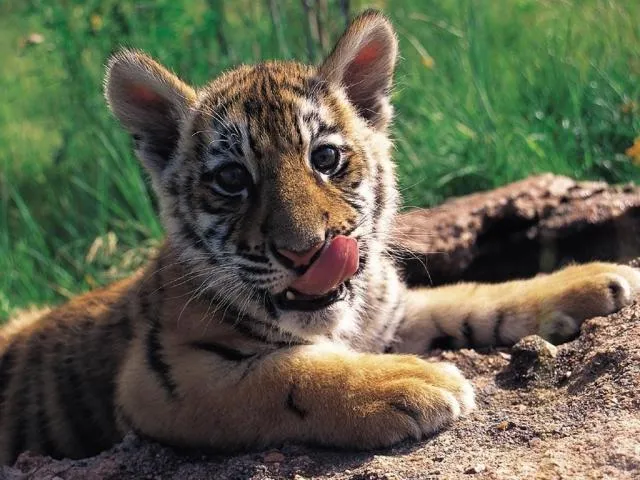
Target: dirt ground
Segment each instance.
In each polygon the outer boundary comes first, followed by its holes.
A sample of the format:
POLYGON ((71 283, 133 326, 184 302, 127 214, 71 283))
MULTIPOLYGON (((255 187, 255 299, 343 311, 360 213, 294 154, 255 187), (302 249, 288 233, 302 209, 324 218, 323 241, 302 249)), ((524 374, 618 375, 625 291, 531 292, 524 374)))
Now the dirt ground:
POLYGON ((323 479, 366 480, 472 478, 485 479, 536 478, 540 479, 621 478, 640 478, 640 329, 640 305, 636 304, 610 316, 587 321, 578 340, 555 348, 536 337, 528 337, 513 348, 478 352, 469 350, 436 353, 435 357, 456 363, 475 384, 478 398, 478 408, 474 413, 433 438, 417 443, 407 443, 392 449, 368 453, 356 453, 314 449, 290 445, 277 450, 227 457, 176 451, 129 436, 123 443, 96 457, 77 461, 57 461, 24 453, 13 468, 5 468, 0 478, 15 479, 177 479, 323 479))
MULTIPOLYGON (((420 443, 413 442, 377 452, 357 453, 286 445, 276 450, 226 457, 197 452, 180 452, 130 436, 114 448, 95 457, 81 460, 56 460, 24 453, 13 467, 0 470, 0 479, 89 479, 287 479, 291 480, 318 479, 370 480, 475 478, 479 479, 640 478, 640 302, 610 316, 587 321, 579 338, 556 348, 537 337, 527 337, 512 348, 481 351, 432 352, 435 360, 444 359, 457 364, 476 386, 478 410, 439 434, 420 443)), ((422 275, 420 256, 437 248, 441 255, 432 265, 436 280, 453 271, 459 279, 487 276, 486 264, 507 244, 520 246, 523 274, 536 262, 553 268, 569 260, 608 259, 628 260, 630 255, 638 256, 640 239, 640 189, 632 187, 617 188, 595 183, 579 184, 565 178, 546 175, 487 193, 460 199, 433 210, 409 214, 417 229, 406 223, 400 239, 406 244, 413 242, 408 272, 414 280, 422 275), (432 237, 412 235, 430 225, 439 225, 432 237)), ((509 265, 496 266, 499 275, 512 275, 509 265)))

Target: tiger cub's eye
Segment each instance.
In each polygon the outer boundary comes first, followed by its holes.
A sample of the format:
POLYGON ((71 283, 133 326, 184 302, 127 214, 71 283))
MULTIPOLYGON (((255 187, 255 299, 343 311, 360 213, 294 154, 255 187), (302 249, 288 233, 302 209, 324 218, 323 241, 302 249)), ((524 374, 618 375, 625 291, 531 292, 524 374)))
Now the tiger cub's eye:
POLYGON ((336 147, 330 146, 321 146, 312 151, 311 156, 311 163, 314 169, 320 173, 327 175, 333 174, 338 168, 340 164, 340 152, 336 147))
POLYGON ((246 168, 238 164, 233 163, 221 167, 215 174, 214 181, 222 192, 231 195, 239 194, 250 187, 252 183, 252 178, 246 168))

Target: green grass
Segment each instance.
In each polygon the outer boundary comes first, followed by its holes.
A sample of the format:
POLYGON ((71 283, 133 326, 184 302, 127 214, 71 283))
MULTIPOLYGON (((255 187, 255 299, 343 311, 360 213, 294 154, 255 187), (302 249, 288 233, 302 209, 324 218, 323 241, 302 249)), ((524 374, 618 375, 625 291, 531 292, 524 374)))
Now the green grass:
MULTIPOLYGON (((237 63, 270 58, 319 58, 321 47, 308 51, 307 22, 300 1, 276 0, 278 21, 273 23, 266 1, 228 0, 155 1, 81 0, 10 0, 0 4, 0 222, 0 319, 6 319, 12 310, 34 304, 53 304, 128 272, 144 259, 145 249, 162 235, 144 177, 130 150, 130 142, 107 112, 101 94, 102 67, 109 53, 121 45, 143 48, 196 85, 237 63), (25 46, 23 41, 32 32, 42 33, 45 42, 25 46)), ((640 2, 615 0, 394 0, 370 5, 384 8, 398 26, 402 55, 394 97, 398 115, 394 132, 402 191, 408 206, 433 205, 450 196, 489 188, 533 174, 549 170, 583 179, 602 179, 613 182, 640 181, 640 170, 623 153, 640 133, 640 2)), ((336 0, 330 0, 323 24, 332 41, 345 25, 336 0)), ((353 12, 370 4, 352 1, 353 12)))

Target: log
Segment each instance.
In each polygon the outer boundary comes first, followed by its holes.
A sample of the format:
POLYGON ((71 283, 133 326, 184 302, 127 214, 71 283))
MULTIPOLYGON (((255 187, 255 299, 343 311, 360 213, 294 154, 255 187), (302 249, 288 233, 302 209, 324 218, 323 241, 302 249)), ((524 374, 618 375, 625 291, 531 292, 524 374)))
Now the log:
POLYGON ((396 253, 403 265, 407 282, 414 285, 440 285, 462 280, 496 282, 514 278, 528 278, 539 272, 548 272, 573 262, 580 263, 597 260, 628 262, 640 255, 640 187, 633 185, 612 186, 602 182, 577 182, 567 177, 545 174, 526 179, 491 191, 474 194, 454 199, 432 209, 421 209, 403 213, 398 217, 393 233, 396 253))

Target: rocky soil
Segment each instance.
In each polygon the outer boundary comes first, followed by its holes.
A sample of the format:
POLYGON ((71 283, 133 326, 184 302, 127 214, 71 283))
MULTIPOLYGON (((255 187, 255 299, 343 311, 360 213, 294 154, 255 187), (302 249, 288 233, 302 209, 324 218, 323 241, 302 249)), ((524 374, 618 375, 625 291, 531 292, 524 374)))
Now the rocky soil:
MULTIPOLYGON (((433 357, 456 363, 477 386, 478 410, 435 437, 416 443, 407 443, 391 449, 365 453, 343 452, 286 445, 276 450, 226 457, 197 452, 180 452, 130 436, 109 451, 87 460, 56 460, 24 453, 13 467, 1 470, 0 478, 15 479, 302 479, 388 480, 397 479, 640 478, 640 303, 612 315, 587 321, 579 338, 557 348, 536 337, 527 337, 512 348, 481 351, 433 352, 433 357)), ((397 229, 399 251, 404 253, 408 279, 414 283, 446 283, 460 278, 492 281, 549 270, 571 260, 612 259, 627 261, 640 255, 640 187, 612 187, 599 183, 576 183, 566 178, 545 175, 489 192, 458 199, 432 210, 412 212, 401 217, 397 229), (426 259, 430 276, 424 270, 426 259)))

